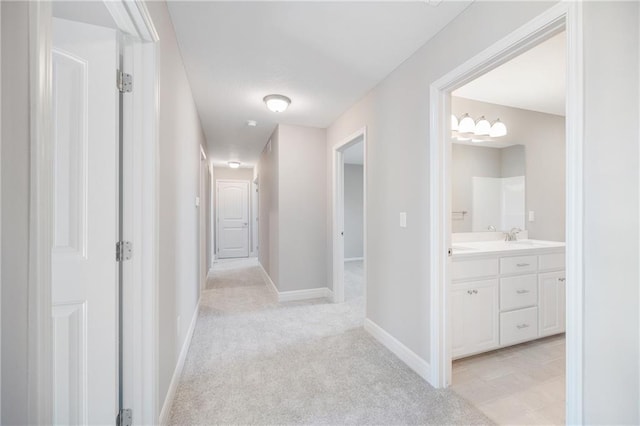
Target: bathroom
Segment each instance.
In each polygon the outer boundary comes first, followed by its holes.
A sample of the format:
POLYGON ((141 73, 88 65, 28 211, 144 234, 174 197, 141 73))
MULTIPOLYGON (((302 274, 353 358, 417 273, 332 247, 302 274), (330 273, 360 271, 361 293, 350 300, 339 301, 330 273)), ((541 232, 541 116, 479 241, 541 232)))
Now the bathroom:
POLYGON ((499 424, 565 424, 565 317, 566 313, 565 238, 566 159, 565 128, 565 34, 560 33, 453 92, 451 98, 452 123, 451 148, 451 241, 452 245, 451 290, 451 327, 452 389, 466 398, 499 424))

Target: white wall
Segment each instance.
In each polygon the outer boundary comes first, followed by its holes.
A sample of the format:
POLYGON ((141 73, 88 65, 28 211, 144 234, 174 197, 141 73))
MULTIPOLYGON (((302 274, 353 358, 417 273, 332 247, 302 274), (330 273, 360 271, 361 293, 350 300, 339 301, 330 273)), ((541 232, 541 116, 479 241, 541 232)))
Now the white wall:
POLYGON ((159 123, 159 328, 159 402, 163 403, 197 303, 199 295, 198 261, 199 257, 199 219, 195 201, 199 193, 199 176, 200 146, 206 144, 176 40, 172 23, 165 2, 148 1, 147 6, 159 35, 159 72, 160 76, 159 123))
POLYGON ((344 247, 345 259, 354 258, 363 258, 364 209, 363 166, 355 164, 344 164, 344 247))
POLYGON ((584 176, 585 191, 584 222, 585 287, 584 292, 586 321, 584 328, 585 347, 584 368, 585 423, 639 424, 639 347, 638 319, 639 277, 638 271, 639 249, 638 169, 639 65, 638 45, 639 6, 637 2, 626 3, 584 2, 585 87, 584 176))
POLYGON ((484 115, 489 118, 499 118, 507 125, 508 134, 498 140, 517 143, 525 146, 526 168, 526 209, 535 212, 535 222, 525 222, 530 238, 544 240, 565 241, 565 118, 560 116, 476 101, 458 97, 452 97, 452 113, 459 115, 467 112, 473 117, 484 115))
POLYGON ((326 133, 324 129, 285 125, 279 125, 271 137, 271 153, 266 145, 257 166, 260 186, 259 195, 260 225, 259 260, 280 292, 323 287, 327 287, 325 242, 326 234, 326 164, 324 155, 326 143, 326 133))
POLYGON ((1 175, 2 232, 1 289, 1 368, 1 424, 27 424, 27 380, 28 278, 29 202, 30 169, 29 84, 28 2, 1 2, 1 20, 2 84, 1 175))
MULTIPOLYGON (((590 423, 638 423, 639 378, 638 257, 638 3, 584 2, 585 46, 585 107, 586 111, 585 146, 585 329, 584 366, 585 422, 590 423)), ((367 316, 423 359, 429 362, 429 191, 429 84, 541 13, 553 3, 535 2, 475 2, 436 36, 332 124, 328 130, 327 159, 334 145, 363 126, 367 126, 368 147, 367 208, 368 219, 367 240, 367 316), (408 228, 402 229, 397 225, 400 210, 408 213, 408 228)), ((326 247, 331 251, 329 232, 326 247)))
POLYGON ((326 236, 326 164, 325 160, 326 130, 299 126, 279 125, 279 228, 280 232, 279 241, 280 258, 278 290, 285 291, 327 287, 325 240, 326 236))
POLYGON ((278 216, 279 212, 279 171, 278 166, 279 158, 279 129, 276 127, 266 144, 262 152, 255 170, 260 185, 259 190, 259 260, 264 269, 269 275, 274 284, 279 281, 279 252, 278 248, 279 226, 278 216))

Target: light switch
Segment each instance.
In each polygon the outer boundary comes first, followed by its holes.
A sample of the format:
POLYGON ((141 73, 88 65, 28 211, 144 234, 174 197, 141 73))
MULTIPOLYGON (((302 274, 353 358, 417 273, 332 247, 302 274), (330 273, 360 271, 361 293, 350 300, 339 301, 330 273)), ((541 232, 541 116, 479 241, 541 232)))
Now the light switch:
POLYGON ((528 216, 529 223, 530 222, 534 222, 535 220, 535 212, 533 211, 529 211, 528 216))
POLYGON ((400 227, 402 228, 406 228, 407 226, 407 213, 405 212, 400 212, 400 227))
POLYGON ((196 197, 195 200, 195 206, 198 207, 199 207, 200 203, 200 197, 196 197))

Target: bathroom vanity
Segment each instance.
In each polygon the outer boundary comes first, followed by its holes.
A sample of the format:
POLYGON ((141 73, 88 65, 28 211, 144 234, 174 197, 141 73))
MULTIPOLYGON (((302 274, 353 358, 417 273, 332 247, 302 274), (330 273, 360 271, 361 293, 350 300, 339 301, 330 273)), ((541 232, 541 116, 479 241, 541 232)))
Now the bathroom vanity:
POLYGON ((514 241, 485 241, 455 242, 452 247, 452 287, 453 359, 460 358, 564 332, 565 328, 565 243, 529 239, 514 241))

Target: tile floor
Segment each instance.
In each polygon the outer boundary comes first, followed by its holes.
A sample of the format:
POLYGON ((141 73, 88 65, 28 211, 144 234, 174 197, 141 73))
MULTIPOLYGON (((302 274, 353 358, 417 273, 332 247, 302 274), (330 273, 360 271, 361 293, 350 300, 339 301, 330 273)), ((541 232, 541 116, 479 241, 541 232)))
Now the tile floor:
POLYGON ((453 366, 453 382, 451 389, 471 402, 486 415, 498 424, 565 425, 565 336, 562 334, 454 361, 453 366))

